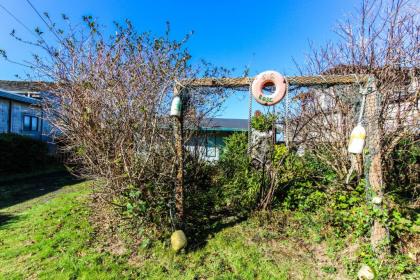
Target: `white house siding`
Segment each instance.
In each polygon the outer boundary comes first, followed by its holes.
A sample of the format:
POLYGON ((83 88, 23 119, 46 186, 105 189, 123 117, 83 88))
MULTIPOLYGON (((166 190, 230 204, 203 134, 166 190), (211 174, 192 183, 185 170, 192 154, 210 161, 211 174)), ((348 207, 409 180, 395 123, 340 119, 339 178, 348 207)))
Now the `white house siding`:
POLYGON ((216 146, 212 147, 208 147, 204 145, 195 146, 187 145, 186 146, 186 150, 190 152, 198 155, 201 160, 204 160, 209 162, 218 161, 220 157, 221 151, 222 148, 216 146), (211 150, 211 151, 208 150, 212 149, 211 150))
POLYGON ((225 133, 204 131, 201 135, 192 139, 186 143, 186 150, 198 156, 202 160, 206 160, 204 161, 211 162, 218 161, 222 152, 224 145, 224 138, 232 134, 232 132, 225 133))
MULTIPOLYGON (((42 111, 40 107, 29 104, 13 101, 11 101, 12 107, 11 116, 12 118, 10 132, 31 137, 37 139, 47 142, 51 142, 51 132, 52 128, 48 121, 45 120, 42 111), (37 131, 25 131, 23 128, 23 119, 25 115, 31 116, 38 117, 38 127, 37 131)), ((10 100, 6 99, 0 98, 0 133, 5 133, 9 132, 9 108, 10 100)))

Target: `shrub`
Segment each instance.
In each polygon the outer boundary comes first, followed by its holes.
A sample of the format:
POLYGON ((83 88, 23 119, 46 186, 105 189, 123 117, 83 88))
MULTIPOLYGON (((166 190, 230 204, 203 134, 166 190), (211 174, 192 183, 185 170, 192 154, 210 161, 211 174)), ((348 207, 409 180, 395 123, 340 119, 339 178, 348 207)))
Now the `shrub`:
POLYGON ((218 204, 221 205, 237 209, 240 211, 247 211, 254 208, 256 206, 258 194, 263 177, 261 172, 250 168, 250 159, 247 154, 247 134, 243 133, 236 133, 225 139, 225 145, 218 164, 220 170, 219 179, 220 183, 222 186, 219 196, 218 204))
POLYGON ((276 115, 271 113, 267 114, 263 114, 259 113, 254 116, 253 116, 251 120, 251 124, 252 128, 256 129, 256 130, 264 132, 272 129, 274 121, 276 120, 276 115))
MULTIPOLYGON (((170 25, 162 36, 156 36, 151 33, 138 33, 128 19, 124 24, 115 23, 113 35, 101 31, 103 27, 91 16, 85 16, 82 24, 75 24, 73 28, 68 18, 63 18, 67 29, 56 29, 60 24, 51 24, 53 31, 59 33, 61 38, 57 45, 51 45, 49 39, 33 43, 43 55, 34 55, 32 63, 35 74, 47 75, 50 81, 61 86, 48 88, 48 95, 45 95, 45 111, 48 119, 60 132, 64 145, 64 150, 70 151, 70 163, 75 164, 75 172, 86 178, 94 179, 101 183, 95 189, 99 208, 108 208, 109 204, 113 205, 124 221, 137 231, 142 228, 142 235, 150 234, 151 238, 168 232, 171 228, 171 204, 173 204, 177 165, 173 123, 173 119, 169 116, 174 86, 180 84, 183 79, 196 78, 199 73, 216 77, 228 75, 229 71, 204 63, 193 66, 190 62, 191 56, 185 46, 190 34, 179 40, 174 40, 170 34, 170 25)), ((198 126, 201 120, 209 117, 219 109, 226 95, 224 90, 219 88, 190 90, 181 92, 184 128, 184 137, 186 144, 198 126)), ((195 165, 191 165, 188 172, 194 174, 195 165)), ((179 210, 179 219, 183 218, 179 210)))
POLYGON ((0 134, 0 173, 9 173, 11 172, 16 173, 32 171, 38 170, 44 167, 49 163, 50 159, 47 153, 47 144, 35 139, 15 134, 0 134))
POLYGON ((406 200, 415 199, 415 194, 419 193, 420 177, 420 140, 413 136, 401 139, 396 146, 385 160, 385 177, 387 184, 387 190, 392 191, 393 195, 406 200))

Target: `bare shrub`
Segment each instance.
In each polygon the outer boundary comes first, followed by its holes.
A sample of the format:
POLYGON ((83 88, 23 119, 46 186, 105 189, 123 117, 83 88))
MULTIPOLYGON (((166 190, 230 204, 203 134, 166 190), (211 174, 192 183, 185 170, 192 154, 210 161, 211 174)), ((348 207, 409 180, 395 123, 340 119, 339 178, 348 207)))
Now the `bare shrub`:
MULTIPOLYGON (((418 84, 420 54, 418 50, 420 29, 418 8, 414 1, 398 0, 383 1, 375 0, 363 0, 360 8, 355 15, 350 15, 337 26, 338 41, 329 43, 322 47, 312 46, 312 51, 307 57, 307 64, 301 70, 304 75, 320 75, 371 74, 377 78, 377 97, 379 126, 377 131, 370 132, 380 135, 381 152, 385 158, 390 154, 400 140, 410 134, 417 133, 419 116, 418 99, 419 95, 418 84), (417 83, 417 88, 412 86, 417 83)), ((300 105, 292 124, 295 140, 317 154, 319 159, 329 164, 343 181, 349 171, 350 164, 347 146, 350 133, 357 121, 361 97, 358 84, 351 86, 340 86, 305 89, 293 100, 300 105)), ((365 114, 364 125, 368 125, 371 120, 365 114)))
MULTIPOLYGON (((389 167, 389 158, 403 138, 419 135, 419 89, 418 84, 420 55, 419 50, 419 40, 420 31, 418 7, 416 1, 404 0, 363 0, 360 8, 355 16, 351 15, 338 26, 337 33, 340 39, 323 47, 313 47, 303 73, 312 75, 339 74, 369 74, 376 78, 376 90, 367 96, 367 105, 363 125, 367 127, 368 152, 364 156, 366 175, 368 186, 367 195, 376 199, 374 207, 386 214, 386 207, 382 203, 386 191, 394 191, 391 182, 385 182, 386 176, 385 161, 389 167)), ((351 170, 350 155, 346 149, 351 129, 356 125, 356 114, 360 109, 360 95, 357 87, 333 87, 313 89, 305 93, 300 100, 305 109, 299 112, 294 122, 297 131, 296 138, 301 139, 305 147, 336 171, 340 183, 346 176, 351 170)), ((376 217, 371 228, 371 246, 382 257, 388 252, 388 230, 383 219, 376 217)), ((362 173, 361 158, 353 159, 353 166, 359 162, 359 173, 362 173)))
MULTIPOLYGON (((100 202, 115 205, 133 227, 146 225, 150 233, 156 233, 169 228, 171 224, 170 206, 174 193, 175 167, 175 157, 172 121, 169 116, 169 111, 173 88, 176 82, 186 78, 193 79, 200 74, 210 74, 216 77, 226 74, 228 70, 213 67, 205 62, 193 68, 190 62, 191 57, 185 46, 190 34, 180 41, 170 39, 169 24, 165 36, 154 36, 149 33, 137 33, 129 21, 122 25, 115 22, 115 30, 113 35, 107 36, 101 31, 102 27, 91 17, 84 17, 84 25, 73 26, 66 16, 62 16, 67 26, 63 30, 48 20, 49 36, 56 38, 55 42, 47 40, 42 32, 38 29, 36 42, 29 42, 15 36, 19 40, 37 47, 41 54, 34 55, 34 60, 26 63, 36 72, 35 78, 53 82, 45 98, 45 108, 48 117, 57 131, 57 139, 63 142, 65 150, 71 153, 70 161, 78 167, 73 171, 83 177, 97 180, 96 193, 100 202)), ((195 129, 203 118, 208 117, 217 112, 227 93, 222 89, 200 90, 184 93, 184 124, 186 128, 186 141, 195 133, 195 129)), ((199 164, 191 164, 192 168, 200 168, 199 164)), ((192 155, 189 161, 197 161, 192 155)))

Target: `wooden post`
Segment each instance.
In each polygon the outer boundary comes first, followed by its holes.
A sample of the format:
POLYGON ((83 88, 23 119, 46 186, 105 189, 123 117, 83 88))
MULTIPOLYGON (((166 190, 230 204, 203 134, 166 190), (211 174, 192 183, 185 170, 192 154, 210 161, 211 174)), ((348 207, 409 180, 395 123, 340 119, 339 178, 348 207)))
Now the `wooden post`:
MULTIPOLYGON (((183 109, 181 104, 181 113, 179 117, 173 117, 174 121, 175 150, 176 154, 176 158, 177 170, 175 186, 175 203, 177 223, 177 227, 182 229, 184 224, 184 162, 183 139, 183 109)), ((179 95, 182 103, 182 99, 180 89, 175 85, 174 92, 174 96, 179 95)))
MULTIPOLYGON (((384 193, 383 173, 382 166, 381 142, 382 132, 379 123, 379 112, 380 110, 378 98, 379 94, 376 90, 376 82, 374 78, 370 77, 367 85, 369 93, 366 98, 367 147, 370 159, 369 165, 369 170, 368 183, 370 186, 372 194, 371 198, 371 202, 376 209, 382 210, 382 204, 384 193)), ((371 231, 371 245, 373 249, 381 259, 385 255, 387 251, 388 233, 386 228, 382 221, 375 217, 371 231)))

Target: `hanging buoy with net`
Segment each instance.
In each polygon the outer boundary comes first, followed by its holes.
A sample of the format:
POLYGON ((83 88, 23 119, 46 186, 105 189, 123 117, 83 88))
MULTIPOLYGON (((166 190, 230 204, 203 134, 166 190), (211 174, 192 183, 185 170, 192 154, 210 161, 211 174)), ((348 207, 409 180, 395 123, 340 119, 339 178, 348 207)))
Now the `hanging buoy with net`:
POLYGON ((352 130, 351 134, 348 148, 348 152, 355 154, 362 154, 365 142, 366 134, 366 132, 364 128, 361 124, 359 124, 352 130))
POLYGON ((252 84, 252 93, 257 102, 263 105, 270 106, 274 105, 281 101, 285 95, 287 87, 287 84, 285 79, 282 75, 275 71, 266 71, 257 75, 254 80, 252 84), (274 86, 275 90, 271 95, 264 94, 263 89, 269 86, 274 86))
POLYGON ((361 88, 359 89, 360 93, 362 96, 361 108, 360 109, 358 120, 356 127, 352 130, 349 143, 348 150, 349 153, 358 154, 362 154, 365 142, 366 135, 366 131, 362 125, 365 106, 367 94, 371 93, 372 92, 372 88, 369 81, 365 88, 361 88))

